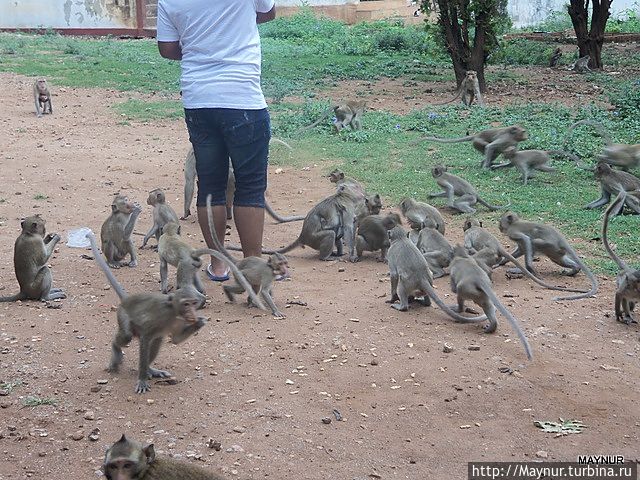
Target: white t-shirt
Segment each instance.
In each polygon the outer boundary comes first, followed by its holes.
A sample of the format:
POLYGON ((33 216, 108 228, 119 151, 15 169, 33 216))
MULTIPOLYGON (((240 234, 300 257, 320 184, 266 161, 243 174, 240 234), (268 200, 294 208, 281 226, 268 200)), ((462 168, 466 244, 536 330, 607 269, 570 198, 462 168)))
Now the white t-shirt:
POLYGON ((163 42, 180 42, 182 53, 180 84, 185 108, 228 108, 253 110, 265 108, 266 104, 260 84, 261 66, 261 44, 256 22, 256 12, 267 13, 274 7, 274 0, 159 0, 157 19, 157 40, 163 42))

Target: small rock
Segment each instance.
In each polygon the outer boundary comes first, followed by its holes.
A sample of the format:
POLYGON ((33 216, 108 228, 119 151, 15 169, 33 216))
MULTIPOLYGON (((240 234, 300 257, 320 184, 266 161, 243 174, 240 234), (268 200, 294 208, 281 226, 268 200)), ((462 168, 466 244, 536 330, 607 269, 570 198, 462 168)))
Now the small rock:
POLYGON ((239 453, 244 452, 244 450, 241 446, 237 445, 233 445, 226 449, 227 454, 228 453, 239 453))
POLYGON ((548 458, 548 452, 541 450, 536 452, 536 457, 541 458, 548 458))
POLYGON ((480 346, 478 345, 470 345, 469 347, 468 345, 468 350, 471 351, 478 351, 480 350, 480 346))
POLYGON ((86 420, 95 420, 95 413, 92 411, 87 411, 84 415, 83 419, 84 418, 86 420))
POLYGON ((98 381, 97 379, 97 384, 102 385, 109 383, 107 379, 99 379, 98 381))
POLYGON ((451 353, 453 351, 453 347, 447 343, 444 343, 443 348, 443 352, 446 353, 451 353))
POLYGON ((340 272, 340 273, 345 272, 345 268, 343 267, 339 267, 337 271, 340 272))
POLYGON ((290 379, 286 379, 285 384, 289 385, 293 385, 295 383, 294 381, 290 379))
POLYGON ((239 433, 243 433, 247 430, 245 428, 241 427, 234 427, 233 430, 234 432, 239 433))
POLYGON ((325 417, 321 419, 322 423, 326 424, 330 424, 332 421, 333 420, 329 417, 325 417))
POLYGON ((88 439, 91 441, 95 441, 99 440, 100 430, 99 428, 94 428, 88 436, 88 439))
POLYGON ((91 387, 90 391, 93 393, 97 393, 101 391, 102 387, 100 385, 96 385, 96 386, 91 387))
POLYGON ((71 435, 71 439, 75 441, 78 441, 84 438, 84 433, 81 431, 77 431, 71 435))
POLYGON ((214 438, 210 438, 207 444, 208 448, 213 449, 217 451, 220 451, 221 449, 221 442, 213 439, 214 438))
POLYGON ((379 363, 378 359, 374 357, 374 359, 373 357, 370 363, 373 366, 377 366, 379 363))

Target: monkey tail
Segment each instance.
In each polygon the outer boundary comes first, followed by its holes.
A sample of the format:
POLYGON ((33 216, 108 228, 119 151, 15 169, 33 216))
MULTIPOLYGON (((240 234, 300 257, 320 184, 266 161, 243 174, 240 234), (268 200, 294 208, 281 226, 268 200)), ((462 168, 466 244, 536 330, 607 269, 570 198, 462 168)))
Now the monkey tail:
POLYGON ((626 192, 622 189, 615 200, 606 209, 603 217, 602 232, 601 234, 603 245, 608 254, 615 262, 621 270, 626 271, 630 270, 626 263, 612 250, 608 241, 608 227, 610 216, 613 212, 616 212, 623 207, 626 199, 626 192))
POLYGON ((275 137, 271 137, 270 142, 271 143, 273 142, 278 143, 284 146, 290 150, 291 151, 293 150, 291 146, 286 142, 280 139, 275 137))
POLYGON ((0 297, 0 302, 11 302, 25 300, 27 299, 27 295, 23 292, 21 291, 16 294, 11 296, 0 297))
POLYGON ((494 205, 488 203, 480 197, 478 195, 477 199, 478 203, 479 203, 487 208, 491 210, 499 210, 504 209, 509 208, 511 204, 510 200, 508 204, 500 206, 494 205))
POLYGON ((563 150, 549 150, 546 152, 550 155, 555 155, 564 156, 570 159, 575 163, 578 168, 586 170, 593 170, 593 168, 589 166, 584 164, 580 158, 576 155, 570 152, 563 150))
POLYGON ((444 303, 437 294, 433 288, 432 285, 426 282, 421 287, 435 302, 444 312, 457 322, 464 323, 478 323, 487 320, 486 315, 482 315, 474 317, 466 317, 453 310, 444 303))
POLYGON ((287 246, 280 249, 275 251, 275 253, 279 253, 283 254, 288 252, 292 250, 297 247, 304 247, 304 246, 301 242, 301 240, 299 236, 296 240, 287 246))
POLYGON ((96 239, 93 233, 90 232, 85 235, 89 240, 91 245, 91 249, 97 264, 103 271, 112 287, 116 292, 120 300, 122 300, 128 296, 122 285, 118 282, 103 257, 97 245, 96 239))
POLYGON ((459 143, 473 140, 475 137, 475 135, 466 135, 468 136, 458 138, 450 139, 434 137, 428 137, 430 136, 420 138, 409 143, 410 146, 413 146, 424 141, 430 141, 442 143, 459 143))
POLYGON ((573 130, 578 126, 583 124, 592 126, 596 129, 598 133, 603 139, 606 145, 610 145, 612 143, 611 139, 602 123, 589 119, 584 119, 586 120, 581 120, 571 125, 568 130, 563 145, 564 149, 570 141, 573 130))
POLYGON ((593 296, 597 293, 599 286, 598 282, 595 276, 591 271, 579 258, 577 254, 573 248, 569 246, 569 250, 573 257, 573 260, 577 263, 587 276, 591 283, 591 287, 589 291, 576 295, 565 297, 557 297, 552 300, 556 301, 575 300, 584 298, 588 298, 593 296))
POLYGON ((528 359, 532 360, 533 356, 530 344, 527 339, 518 322, 515 318, 498 299, 491 287, 485 284, 483 284, 478 286, 487 296, 504 317, 509 321, 512 327, 518 336, 525 350, 528 359))
POLYGON ((280 216, 277 212, 276 213, 267 201, 265 204, 265 209, 270 216, 278 223, 284 223, 297 221, 304 220, 306 216, 292 216, 284 217, 280 216))
POLYGON ((199 257, 206 254, 212 255, 229 266, 233 274, 235 279, 245 290, 251 299, 253 303, 261 309, 266 311, 266 308, 255 292, 253 288, 244 275, 238 268, 234 260, 230 259, 219 251, 207 248, 194 250, 193 254, 199 257))
POLYGON ((312 129, 322 122, 322 121, 326 119, 334 109, 333 105, 326 110, 325 110, 318 120, 317 120, 310 125, 301 128, 294 132, 294 135, 297 135, 306 131, 312 129))

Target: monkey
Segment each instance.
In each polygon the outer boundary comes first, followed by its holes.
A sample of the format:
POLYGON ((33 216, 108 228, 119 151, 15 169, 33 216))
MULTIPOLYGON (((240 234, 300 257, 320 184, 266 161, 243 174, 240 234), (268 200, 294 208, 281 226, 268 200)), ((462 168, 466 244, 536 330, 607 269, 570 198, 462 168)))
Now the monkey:
POLYGON ((490 272, 493 267, 500 264, 505 258, 516 266, 527 277, 531 280, 547 289, 554 290, 581 293, 586 293, 587 290, 553 286, 547 283, 522 266, 522 264, 501 246, 500 242, 487 229, 483 228, 481 222, 469 216, 465 221, 463 225, 464 237, 464 246, 477 262, 482 263, 487 267, 490 272))
POLYGON ((562 55, 561 47, 557 47, 554 51, 550 57, 549 62, 549 67, 552 68, 556 67, 562 55))
POLYGON ((441 234, 445 235, 445 223, 443 218, 438 209, 427 203, 423 202, 419 202, 411 198, 407 197, 400 202, 399 207, 403 215, 407 220, 412 230, 420 230, 426 226, 431 226, 437 229, 441 234))
POLYGON ((333 124, 337 134, 345 127, 350 126, 352 130, 360 130, 362 127, 362 117, 367 105, 365 100, 348 100, 343 103, 334 105, 330 107, 313 123, 296 131, 296 134, 309 130, 315 127, 328 117, 333 110, 335 117, 333 124))
POLYGON ((454 97, 450 100, 446 102, 437 104, 438 105, 444 105, 452 102, 461 96, 463 104, 468 107, 473 103, 474 99, 476 99, 479 106, 485 106, 485 102, 481 93, 476 71, 472 70, 467 70, 463 79, 458 88, 454 97))
POLYGON ((144 238, 141 248, 144 248, 151 236, 155 235, 157 241, 159 241, 164 226, 168 224, 169 222, 178 223, 178 217, 174 210, 167 204, 164 192, 160 188, 150 191, 147 201, 147 204, 153 207, 153 225, 144 238))
POLYGON ((504 208, 509 205, 501 206, 495 206, 488 203, 481 198, 475 189, 469 182, 454 174, 448 173, 447 168, 441 165, 437 165, 432 168, 432 176, 443 190, 440 192, 429 194, 429 198, 443 197, 447 197, 447 206, 463 213, 475 213, 473 206, 479 203, 491 210, 496 210, 504 208), (459 198, 454 200, 454 196, 459 198))
POLYGON ((466 317, 448 307, 438 296, 432 286, 432 278, 427 261, 415 245, 407 238, 407 234, 402 226, 397 226, 388 231, 390 245, 387 255, 387 259, 390 272, 391 288, 391 298, 385 302, 390 303, 391 307, 399 311, 407 311, 410 297, 417 293, 425 295, 421 303, 426 306, 430 306, 432 298, 444 312, 457 322, 470 323, 482 322, 488 318, 484 315, 476 317, 466 317))
POLYGON ((509 161, 505 163, 492 165, 490 168, 493 170, 514 166, 521 172, 522 176, 523 184, 527 185, 529 178, 534 177, 530 170, 537 170, 545 172, 555 172, 555 169, 547 164, 551 161, 550 155, 563 155, 568 157, 574 161, 579 166, 581 166, 581 159, 572 153, 559 150, 518 150, 516 147, 512 146, 507 148, 502 152, 504 157, 509 161))
POLYGON ((46 114, 46 113, 53 114, 51 99, 51 96, 47 80, 43 78, 39 78, 34 82, 33 87, 33 92, 36 111, 37 117, 41 117, 43 113, 46 114))
POLYGON ((59 288, 52 288, 52 274, 48 263, 60 238, 59 234, 46 234, 45 225, 45 220, 38 215, 34 215, 21 220, 21 232, 15 241, 14 250, 14 269, 20 288, 19 292, 14 295, 0 298, 0 302, 10 302, 22 300, 40 300, 44 301, 67 298, 65 293, 59 288))
POLYGON ((565 147, 569 142, 573 130, 578 126, 584 124, 593 126, 597 130, 598 134, 602 137, 605 143, 603 150, 597 157, 599 161, 603 161, 609 164, 620 168, 625 171, 627 171, 632 168, 637 168, 640 164, 640 144, 625 144, 613 143, 606 129, 602 123, 588 119, 576 122, 569 127, 566 138, 564 143, 565 147))
POLYGON ((532 274, 536 275, 533 265, 533 257, 538 251, 549 257, 551 261, 570 270, 567 274, 572 276, 583 270, 591 282, 591 287, 588 292, 566 297, 555 297, 554 301, 571 300, 592 297, 598 290, 598 282, 595 276, 582 261, 563 235, 558 230, 551 226, 543 224, 521 220, 516 213, 511 211, 503 214, 499 222, 500 231, 516 242, 517 246, 511 255, 516 258, 525 255, 525 266, 532 274))
POLYGON ((87 233, 97 265, 101 268, 120 300, 117 312, 118 328, 111 345, 111 358, 107 371, 117 373, 123 358, 122 348, 128 345, 134 337, 138 337, 140 344, 138 378, 134 391, 140 394, 150 391, 149 378, 166 378, 172 376, 169 372, 152 368, 151 365, 159 352, 164 336, 169 335, 173 344, 179 344, 199 330, 207 323, 207 319, 196 316, 196 310, 199 300, 186 291, 178 290, 170 294, 156 293, 143 293, 128 295, 122 286, 116 279, 98 249, 94 235, 87 233))
MULTIPOLYGON (((331 182, 336 184, 336 187, 339 187, 340 185, 347 184, 353 188, 365 194, 365 190, 361 183, 354 179, 350 177, 346 177, 344 173, 340 169, 336 168, 330 172, 327 176, 331 182)), ((376 212, 372 214, 377 214, 376 212)))
POLYGON ((379 262, 386 262, 386 253, 390 245, 390 243, 387 231, 396 226, 402 224, 400 216, 396 213, 388 213, 385 217, 375 214, 369 215, 363 218, 359 223, 356 238, 356 253, 358 260, 362 257, 364 251, 375 251, 380 250, 379 262))
POLYGON ((223 480, 223 477, 197 466, 168 457, 164 458, 156 457, 154 445, 150 444, 144 447, 139 443, 129 439, 123 434, 121 438, 107 449, 102 467, 102 471, 107 480, 223 480))
POLYGON ((625 172, 612 169, 610 165, 603 161, 599 161, 596 166, 594 172, 594 176, 600 182, 601 188, 601 197, 589 203, 583 208, 590 209, 598 208, 609 203, 612 194, 617 194, 621 192, 626 192, 624 203, 635 212, 640 214, 640 179, 632 174, 625 172))
POLYGON ((625 197, 627 194, 621 190, 616 199, 606 209, 603 217, 602 230, 601 236, 604 247, 611 259, 617 264, 620 271, 617 276, 616 283, 616 291, 614 299, 615 316, 617 321, 629 325, 637 322, 632 315, 636 303, 640 302, 640 270, 630 268, 613 250, 609 244, 607 234, 610 216, 615 213, 617 209, 622 209, 625 203, 625 197))
POLYGON ((457 311, 464 311, 464 300, 471 300, 482 308, 489 322, 484 328, 485 333, 494 333, 497 327, 496 308, 506 317, 522 342, 529 361, 533 358, 531 348, 525 335, 515 318, 498 299, 493 291, 491 281, 485 270, 471 257, 461 245, 455 245, 453 252, 453 258, 450 265, 450 275, 451 289, 457 296, 457 311))
POLYGON ((590 56, 591 55, 587 55, 579 58, 574 62, 573 66, 568 69, 569 71, 573 71, 581 74, 593 71, 589 68, 590 56))
POLYGON ((110 216, 106 219, 101 228, 101 246, 108 263, 112 268, 118 268, 126 264, 122 261, 128 253, 131 261, 127 263, 131 267, 137 266, 137 254, 131 236, 135 227, 135 223, 141 211, 141 207, 136 203, 130 202, 126 196, 117 193, 111 205, 112 212, 110 216))
POLYGON ((471 141, 474 148, 485 156, 481 166, 488 169, 496 158, 501 153, 509 146, 517 146, 518 143, 528 139, 528 135, 525 129, 517 125, 498 128, 484 130, 472 135, 468 135, 464 137, 450 139, 433 137, 424 137, 410 143, 410 145, 415 145, 423 141, 433 141, 443 143, 455 143, 471 141))
MULTIPOLYGON (((190 207, 194 193, 194 188, 197 174, 196 169, 196 158, 192 147, 188 153, 185 160, 184 175, 185 179, 184 192, 184 209, 183 216, 179 219, 184 220, 191 215, 190 207)), ((235 178, 232 167, 230 166, 226 197, 227 201, 227 219, 232 219, 232 212, 233 200, 235 189, 235 178)), ((265 209, 270 216, 278 223, 284 223, 303 220, 305 216, 290 216, 284 217, 279 215, 270 205, 266 200, 265 202, 265 209)), ((291 150, 291 147, 285 142, 279 139, 272 137, 270 141, 280 143, 286 146, 291 150)))
POLYGON ((446 275, 444 268, 448 267, 453 255, 453 249, 444 236, 437 229, 430 227, 426 227, 421 229, 417 237, 416 246, 420 251, 426 260, 433 275, 433 278, 439 278, 446 275))
MULTIPOLYGON (((383 207, 379 193, 371 196, 365 196, 363 202, 358 202, 356 206, 356 215, 358 222, 368 215, 378 215, 383 207)), ((365 189, 360 182, 350 177, 346 177, 344 173, 340 169, 336 168, 327 175, 331 182, 336 184, 336 188, 342 185, 348 185, 353 189, 366 195, 365 189)))

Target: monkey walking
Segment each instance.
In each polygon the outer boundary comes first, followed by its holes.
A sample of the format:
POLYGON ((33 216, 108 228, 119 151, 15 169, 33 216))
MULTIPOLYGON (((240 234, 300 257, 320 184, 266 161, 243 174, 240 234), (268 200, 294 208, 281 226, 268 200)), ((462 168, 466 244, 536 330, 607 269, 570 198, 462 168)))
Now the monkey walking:
POLYGON ((616 199, 606 208, 602 224, 602 241, 605 249, 612 260, 617 264, 620 271, 617 276, 614 304, 616 320, 626 324, 637 323, 632 314, 636 303, 640 302, 640 270, 630 268, 613 250, 609 244, 607 235, 610 216, 620 209, 624 208, 626 192, 621 191, 616 199))
POLYGON ((34 82, 33 87, 33 92, 36 111, 37 117, 41 117, 43 113, 46 114, 46 113, 53 114, 51 99, 51 96, 47 80, 43 78, 39 78, 34 82))
POLYGON ((112 211, 101 227, 101 246, 109 266, 113 268, 118 268, 126 264, 131 267, 137 266, 137 255, 135 246, 131 238, 135 225, 136 220, 141 212, 140 206, 136 203, 129 201, 127 197, 118 193, 114 198, 111 207, 112 211), (127 264, 122 262, 126 255, 130 255, 130 260, 127 264))
POLYGON ((341 104, 337 104, 329 108, 313 123, 296 131, 297 134, 314 128, 324 120, 333 112, 335 116, 333 123, 336 132, 339 133, 345 127, 350 126, 352 130, 358 130, 362 129, 362 117, 367 105, 365 100, 348 100, 341 104))
POLYGON ((144 238, 141 248, 144 248, 151 236, 154 236, 158 242, 165 226, 166 225, 171 222, 178 224, 178 217, 174 210, 167 204, 165 195, 162 189, 158 188, 150 192, 147 200, 147 204, 153 207, 153 225, 144 238))
POLYGON ((486 105, 480 90, 479 82, 477 76, 477 72, 473 70, 467 70, 461 83, 456 92, 455 96, 451 100, 435 105, 444 105, 452 102, 461 97, 463 104, 468 107, 472 105, 475 99, 480 107, 486 105))
POLYGON ((493 291, 491 281, 487 273, 473 258, 469 256, 464 247, 457 245, 454 249, 450 269, 451 290, 457 295, 457 310, 460 312, 464 311, 464 300, 471 300, 482 308, 489 322, 484 328, 485 333, 494 333, 497 328, 496 308, 506 317, 522 342, 528 359, 532 359, 531 348, 527 339, 517 321, 498 299, 493 291))
POLYGON ((536 170, 546 172, 555 172, 556 169, 548 165, 551 160, 550 155, 563 155, 573 160, 578 167, 584 168, 579 157, 569 152, 558 150, 519 150, 513 146, 503 150, 503 155, 509 162, 490 166, 492 170, 510 167, 516 167, 522 175, 523 184, 527 186, 529 178, 533 177, 531 170, 536 170))
MULTIPOLYGON (((537 276, 533 266, 533 258, 536 253, 540 252, 547 256, 550 260, 559 265, 570 269, 567 275, 572 276, 583 270, 591 282, 591 288, 587 292, 572 296, 555 298, 556 301, 581 299, 590 297, 596 294, 598 290, 598 282, 595 276, 582 261, 563 235, 558 230, 551 226, 543 224, 521 220, 515 212, 506 212, 499 221, 499 229, 518 245, 511 255, 516 258, 525 255, 525 266, 528 271, 537 276)), ((507 260, 503 260, 500 264, 504 264, 507 260)))
POLYGON ((137 442, 130 440, 123 434, 121 438, 109 447, 105 454, 102 470, 107 480, 223 480, 223 477, 197 466, 168 457, 162 458, 156 456, 154 445, 150 444, 144 447, 137 442))
POLYGON ((528 139, 528 135, 525 129, 517 125, 507 127, 490 129, 481 131, 475 134, 457 138, 450 139, 426 136, 411 142, 410 145, 415 145, 423 141, 432 141, 442 143, 457 143, 471 141, 474 148, 485 156, 484 161, 480 164, 484 168, 490 168, 493 162, 504 150, 510 146, 517 146, 518 143, 528 139))
MULTIPOLYGON (((609 203, 612 195, 616 195, 623 192, 625 193, 623 203, 636 213, 640 215, 640 179, 632 174, 622 171, 613 170, 610 165, 603 161, 599 161, 594 170, 594 177, 600 182, 601 190, 601 197, 587 204, 584 208, 589 209, 599 208, 609 203)), ((616 211, 621 212, 622 208, 616 211)))
POLYGON ((11 302, 21 300, 53 300, 66 298, 66 294, 60 288, 52 288, 52 275, 48 263, 61 237, 57 234, 46 234, 45 220, 36 215, 25 218, 21 223, 21 232, 15 241, 14 250, 14 270, 21 290, 15 295, 0 298, 0 302, 11 302))
POLYGON ((586 55, 586 56, 578 58, 574 63, 568 70, 573 71, 580 74, 587 73, 593 71, 589 67, 590 55, 586 55))

